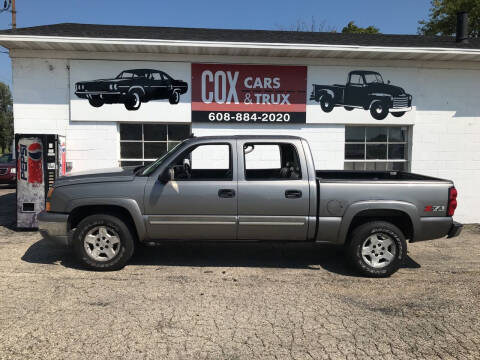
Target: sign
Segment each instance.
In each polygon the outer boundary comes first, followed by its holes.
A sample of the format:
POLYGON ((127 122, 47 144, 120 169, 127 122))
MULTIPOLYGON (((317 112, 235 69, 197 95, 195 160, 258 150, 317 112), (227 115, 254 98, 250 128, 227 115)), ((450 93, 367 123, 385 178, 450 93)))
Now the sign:
POLYGON ((187 122, 190 115, 190 90, 189 81, 191 76, 189 63, 171 62, 128 61, 88 60, 71 60, 70 65, 70 108, 72 121, 94 121, 163 122, 187 122))
POLYGON ((397 124, 405 125, 414 124, 416 112, 414 89, 416 81, 409 72, 402 69, 385 68, 329 66, 308 66, 307 105, 307 123, 318 124, 392 125, 397 124))
POLYGON ((224 64, 192 64, 192 122, 217 123, 259 124, 306 123, 306 100, 307 66, 240 65, 224 64))

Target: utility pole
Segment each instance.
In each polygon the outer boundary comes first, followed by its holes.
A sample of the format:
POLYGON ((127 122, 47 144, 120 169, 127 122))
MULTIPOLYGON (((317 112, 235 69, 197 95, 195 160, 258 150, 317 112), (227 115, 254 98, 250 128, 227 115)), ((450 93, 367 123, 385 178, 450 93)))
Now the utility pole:
POLYGON ((12 11, 11 9, 12 15, 12 29, 16 29, 16 9, 15 0, 12 0, 12 11))

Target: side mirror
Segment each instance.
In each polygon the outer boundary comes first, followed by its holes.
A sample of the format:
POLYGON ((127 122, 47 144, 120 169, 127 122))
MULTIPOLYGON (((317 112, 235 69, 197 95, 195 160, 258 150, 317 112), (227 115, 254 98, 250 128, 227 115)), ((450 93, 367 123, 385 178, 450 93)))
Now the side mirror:
POLYGON ((159 175, 158 179, 160 183, 166 184, 170 181, 174 179, 174 172, 173 168, 169 168, 159 175))
POLYGON ((387 84, 390 84, 392 82, 389 80, 387 80, 387 84))

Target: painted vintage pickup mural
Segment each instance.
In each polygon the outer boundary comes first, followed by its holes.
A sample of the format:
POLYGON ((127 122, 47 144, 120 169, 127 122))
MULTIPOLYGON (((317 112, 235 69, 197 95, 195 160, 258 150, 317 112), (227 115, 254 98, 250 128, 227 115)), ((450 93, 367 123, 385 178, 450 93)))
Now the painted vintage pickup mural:
POLYGON ((356 108, 365 110, 369 110, 372 117, 377 120, 382 120, 386 118, 389 113, 396 117, 400 117, 412 109, 412 96, 399 86, 391 85, 389 80, 385 83, 380 73, 373 71, 356 70, 349 72, 346 85, 321 85, 313 84, 313 88, 310 99, 319 102, 322 110, 327 113, 331 112, 336 107, 343 107, 350 112, 356 108))

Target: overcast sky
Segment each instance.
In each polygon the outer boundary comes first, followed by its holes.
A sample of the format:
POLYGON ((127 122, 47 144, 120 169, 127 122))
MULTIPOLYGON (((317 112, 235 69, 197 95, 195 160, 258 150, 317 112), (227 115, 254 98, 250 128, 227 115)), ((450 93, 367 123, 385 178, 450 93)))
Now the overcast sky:
MULTIPOLYGON (((17 0, 17 27, 25 27, 65 22, 159 26, 196 27, 244 29, 286 29, 300 21, 311 23, 313 17, 317 24, 324 23, 327 30, 333 28, 339 31, 351 20, 361 27, 373 25, 379 28, 382 33, 403 34, 416 34, 418 21, 427 18, 430 0, 408 0, 396 1, 374 0, 327 0, 239 0, 235 1, 221 0, 189 0, 169 1, 147 0, 17 0)), ((0 80, 11 85, 11 66, 8 54, 0 53, 0 80)), ((11 28, 11 13, 1 13, 0 18, 0 29, 11 28)))

